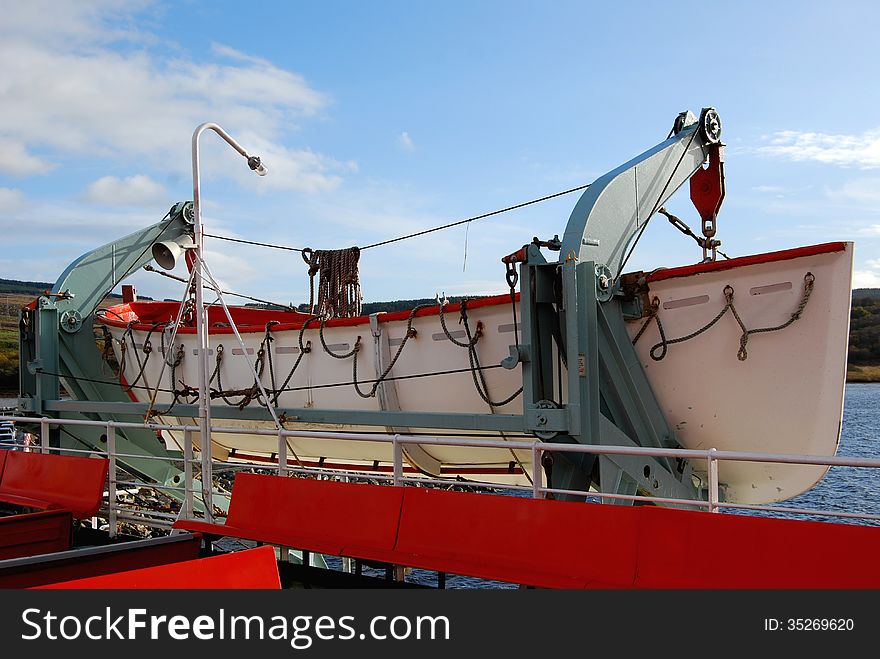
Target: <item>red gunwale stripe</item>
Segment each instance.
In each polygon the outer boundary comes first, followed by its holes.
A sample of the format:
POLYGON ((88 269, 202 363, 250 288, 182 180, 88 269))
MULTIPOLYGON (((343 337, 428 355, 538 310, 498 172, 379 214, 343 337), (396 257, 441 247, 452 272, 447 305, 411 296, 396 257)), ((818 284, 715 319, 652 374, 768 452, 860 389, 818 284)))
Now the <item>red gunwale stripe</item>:
MULTIPOLYGON (((711 272, 722 271, 744 266, 781 261, 827 253, 844 251, 849 243, 843 242, 833 242, 742 257, 732 259, 657 270, 646 276, 647 283, 711 272)), ((111 307, 106 311, 113 315, 100 316, 99 321, 109 326, 125 327, 134 320, 133 328, 142 331, 152 329, 151 321, 141 320, 141 316, 171 318, 176 315, 179 302, 135 302, 111 307)), ((238 328, 241 333, 265 332, 267 322, 292 317, 296 319, 271 326, 270 331, 299 330, 309 315, 304 313, 261 310, 233 307, 233 314, 239 324, 238 328)), ((467 305, 469 309, 501 305, 510 302, 509 293, 469 301, 467 305)), ((334 319, 327 322, 326 327, 351 327, 369 324, 369 316, 334 319)), ((408 319, 411 309, 379 314, 379 323, 408 319)), ((417 311, 416 317, 439 315, 439 305, 432 305, 417 311)), ((232 327, 210 327, 211 335, 233 334, 232 327)), ((209 322, 227 322, 222 310, 214 309, 209 322)), ((446 313, 457 313, 460 309, 460 303, 446 305, 446 313)), ((177 331, 184 334, 196 334, 196 327, 182 327, 177 331)), ((309 329, 319 327, 319 323, 315 321, 309 324, 309 329)), ((520 294, 515 294, 518 302, 520 294)))
MULTIPOLYGON (((273 325, 270 329, 272 333, 287 330, 299 330, 310 315, 300 313, 247 309, 232 307, 233 318, 237 316, 238 330, 242 333, 264 333, 266 322, 293 315, 298 318, 294 321, 273 325)), ((153 326, 150 322, 139 322, 141 317, 140 310, 163 309, 171 316, 175 314, 179 303, 157 302, 137 302, 113 306, 105 310, 111 315, 99 316, 99 321, 107 325, 126 328, 129 322, 134 321, 133 329, 147 331, 153 326)), ((467 309, 473 309, 499 305, 511 302, 509 293, 467 301, 467 309)), ((326 323, 326 327, 338 327, 368 325, 369 316, 333 319, 326 323)), ((378 319, 380 323, 392 321, 405 320, 409 317, 411 309, 387 313, 380 313, 378 319)), ((439 305, 433 305, 421 309, 416 313, 416 317, 439 315, 439 305)), ((232 327, 210 327, 210 334, 233 334, 232 327)), ((446 305, 445 314, 456 313, 462 308, 460 303, 446 305)), ((177 332, 185 334, 196 334, 196 327, 181 327, 177 332)), ((312 321, 309 325, 309 329, 317 329, 321 324, 317 321, 312 321)), ((228 322, 224 314, 221 322, 228 322)), ((209 320, 216 322, 218 318, 214 317, 209 320)), ((515 300, 520 301, 518 292, 515 300)))
POLYGON ((666 269, 657 270, 647 275, 646 279, 649 283, 673 278, 718 271, 722 271, 738 267, 789 260, 797 258, 846 250, 848 243, 844 242, 832 242, 828 243, 735 258, 728 260, 697 264, 666 269))

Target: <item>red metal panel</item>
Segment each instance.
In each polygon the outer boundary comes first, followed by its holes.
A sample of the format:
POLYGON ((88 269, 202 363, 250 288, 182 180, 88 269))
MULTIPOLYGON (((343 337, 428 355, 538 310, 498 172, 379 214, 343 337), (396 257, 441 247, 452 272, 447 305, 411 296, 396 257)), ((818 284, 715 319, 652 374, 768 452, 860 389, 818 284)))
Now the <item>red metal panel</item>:
POLYGON ((72 517, 69 511, 42 511, 34 513, 29 513, 0 517, 0 560, 32 556, 70 549, 71 540, 72 517))
POLYGON ((45 555, 31 562, 8 564, 0 563, 0 588, 29 588, 42 585, 155 566, 198 559, 200 555, 201 538, 197 536, 181 536, 170 541, 166 538, 119 543, 110 547, 91 548, 83 550, 66 551, 56 555, 45 555))
POLYGON ((632 508, 414 488, 405 490, 404 504, 396 551, 411 557, 413 566, 536 586, 565 588, 602 587, 621 587, 633 582, 636 551, 636 526, 632 508))
POLYGON ((405 488, 238 474, 226 526, 181 520, 175 527, 256 540, 317 551, 543 587, 568 588, 880 588, 880 565, 875 558, 880 542, 880 528, 668 509, 565 502, 416 488, 405 488))
POLYGON ((8 454, 0 485, 0 500, 41 508, 62 508, 70 510, 76 518, 90 517, 96 513, 101 504, 108 470, 107 459, 20 452, 13 452, 8 454))
POLYGON ((274 548, 265 546, 218 556, 123 572, 107 574, 100 576, 39 586, 40 589, 281 589, 274 548))
POLYGON ((876 558, 880 542, 880 528, 838 523, 780 519, 643 507, 640 510, 636 588, 711 588, 728 589, 845 588, 880 588, 880 565, 876 558))
POLYGON ((828 243, 735 258, 731 259, 658 270, 649 274, 646 278, 649 283, 677 277, 681 277, 708 272, 721 271, 743 266, 787 260, 820 254, 843 251, 849 243, 843 242, 828 243))
POLYGON ((4 470, 6 458, 9 451, 7 450, 0 450, 0 482, 2 482, 2 475, 4 470))
POLYGON ((395 541, 403 494, 400 488, 240 473, 235 478, 226 524, 218 525, 182 520, 175 523, 173 527, 219 535, 246 538, 336 555, 340 555, 349 547, 373 548, 383 550, 392 550, 395 541))

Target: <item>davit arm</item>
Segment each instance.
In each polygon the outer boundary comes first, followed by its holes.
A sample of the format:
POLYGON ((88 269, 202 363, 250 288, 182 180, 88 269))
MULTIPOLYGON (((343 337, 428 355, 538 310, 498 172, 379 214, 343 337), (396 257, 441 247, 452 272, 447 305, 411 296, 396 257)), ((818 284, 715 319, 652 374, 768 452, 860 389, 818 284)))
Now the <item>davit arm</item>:
MULTIPOLYGON (((60 381, 75 400, 128 402, 125 392, 102 369, 103 361, 93 333, 94 312, 100 302, 124 278, 153 259, 152 246, 159 241, 170 241, 192 232, 192 202, 182 202, 175 205, 160 222, 100 247, 78 258, 65 269, 49 294, 40 297, 32 307, 22 311, 20 341, 20 411, 35 415, 141 422, 143 417, 132 416, 124 417, 100 413, 85 414, 60 412, 54 408, 60 397, 60 381)), ((168 457, 153 431, 119 427, 116 431, 117 450, 128 455, 168 457)), ((53 444, 81 448, 85 445, 102 451, 107 447, 102 428, 69 425, 61 436, 53 429, 53 444)), ((167 462, 129 457, 122 460, 128 469, 159 482, 168 482, 178 471, 167 462)))
POLYGON ((646 152, 597 179, 583 194, 572 211, 563 236, 560 263, 574 257, 580 262, 590 261, 601 267, 608 268, 614 281, 620 275, 628 248, 657 211, 707 161, 712 145, 720 143, 721 123, 715 108, 704 108, 698 120, 689 112, 681 113, 677 118, 670 137, 646 152))

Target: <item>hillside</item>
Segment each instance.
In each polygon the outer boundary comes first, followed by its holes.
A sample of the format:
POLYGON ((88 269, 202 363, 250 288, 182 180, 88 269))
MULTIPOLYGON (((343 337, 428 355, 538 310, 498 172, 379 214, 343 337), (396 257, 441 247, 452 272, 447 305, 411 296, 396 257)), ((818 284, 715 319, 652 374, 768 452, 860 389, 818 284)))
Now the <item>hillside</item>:
POLYGON ((872 382, 880 381, 880 289, 856 289, 853 293, 853 298, 851 314, 848 377, 849 381, 872 382))
MULTIPOLYGON (((880 289, 854 289, 851 317, 848 376, 848 381, 859 382, 880 382, 880 289)), ((51 283, 0 279, 0 391, 17 391, 18 384, 18 310, 42 292, 52 287, 51 283)), ((368 314, 377 311, 389 311, 410 309, 419 304, 433 303, 433 299, 419 299, 388 302, 364 303, 363 313, 368 314)), ((454 302, 461 298, 449 298, 454 302)))

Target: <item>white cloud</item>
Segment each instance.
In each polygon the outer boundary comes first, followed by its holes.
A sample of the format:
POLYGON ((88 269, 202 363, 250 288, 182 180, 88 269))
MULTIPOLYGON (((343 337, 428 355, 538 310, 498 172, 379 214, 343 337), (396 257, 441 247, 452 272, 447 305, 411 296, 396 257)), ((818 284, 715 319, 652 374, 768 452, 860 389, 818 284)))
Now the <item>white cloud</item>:
POLYGON ((403 131, 398 137, 397 140, 398 144, 406 151, 412 152, 416 148, 414 143, 411 137, 407 131, 403 131))
MULTIPOLYGON (((284 145, 285 135, 302 118, 314 115, 330 104, 326 95, 312 88, 302 76, 219 44, 213 51, 227 61, 204 63, 173 55, 174 44, 163 44, 163 51, 149 49, 153 36, 128 26, 148 4, 106 0, 89 3, 27 2, 4 8, 4 19, 0 24, 0 60, 4 61, 0 98, 0 171, 24 175, 41 174, 51 166, 45 159, 75 155, 121 160, 136 158, 180 176, 190 172, 190 137, 196 126, 207 120, 216 121, 238 139, 246 130, 262 137, 264 151, 280 155, 275 166, 293 173, 285 187, 307 191, 326 189, 338 184, 338 172, 347 168, 320 154, 284 145)), ((207 173, 220 175, 231 168, 218 168, 207 173)), ((244 148, 255 149, 241 138, 244 148)))
POLYGON ((132 14, 150 8, 153 0, 90 0, 86 3, 54 0, 30 0, 26 2, 6 3, 3 10, 2 32, 33 40, 43 39, 51 33, 53 40, 47 40, 47 48, 69 43, 85 46, 108 43, 123 39, 129 41, 145 41, 150 39, 134 29, 129 19, 132 14))
POLYGON ((853 288, 876 288, 880 287, 880 259, 869 259, 863 264, 865 269, 854 269, 852 279, 852 284, 853 288))
POLYGON ((275 189, 296 190, 309 193, 323 192, 337 188, 342 180, 341 173, 356 171, 356 165, 340 162, 307 149, 291 149, 279 144, 265 139, 255 133, 244 131, 241 135, 241 142, 247 144, 250 153, 260 156, 261 160, 270 173, 264 177, 255 176, 243 162, 233 170, 234 176, 242 184, 262 191, 275 189))
POLYGON ((112 176, 106 176, 101 178, 89 185, 84 195, 85 199, 90 202, 116 206, 150 206, 166 196, 163 186, 144 175, 136 175, 122 179, 112 176))
POLYGON ((880 178, 861 178, 846 182, 843 186, 827 192, 828 197, 835 201, 854 202, 876 210, 880 203, 880 178))
POLYGON ((760 186, 756 186, 752 188, 753 191, 764 194, 772 194, 781 195, 785 193, 786 189, 780 186, 762 185, 760 186))
POLYGON ((880 287, 880 272, 867 270, 854 270, 852 280, 852 284, 853 288, 876 288, 880 287))
POLYGON ((25 145, 11 138, 0 141, 0 172, 20 176, 26 176, 45 173, 55 166, 45 161, 40 158, 28 153, 25 145))
POLYGON ((864 131, 860 134, 850 135, 795 131, 782 131, 765 138, 770 144, 756 148, 758 153, 774 157, 781 157, 796 161, 812 161, 841 166, 868 169, 880 167, 880 128, 864 131))
POLYGON ((23 207, 24 201, 24 195, 20 190, 8 188, 0 188, 0 212, 6 212, 6 213, 17 210, 23 207))

